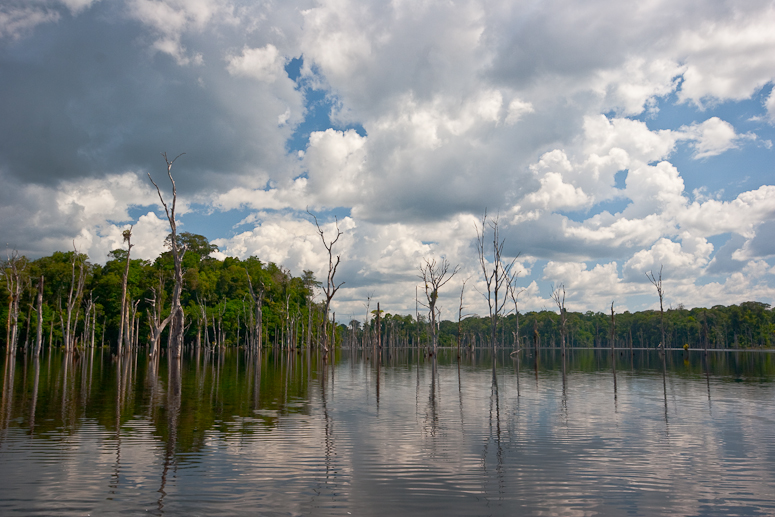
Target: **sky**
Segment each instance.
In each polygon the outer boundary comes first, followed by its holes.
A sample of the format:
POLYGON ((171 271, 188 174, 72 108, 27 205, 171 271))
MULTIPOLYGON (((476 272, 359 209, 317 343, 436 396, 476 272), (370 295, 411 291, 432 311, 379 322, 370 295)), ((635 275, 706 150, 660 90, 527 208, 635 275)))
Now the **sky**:
POLYGON ((231 0, 4 0, 0 7, 0 234, 7 253, 14 249, 32 258, 75 248, 102 264, 111 250, 122 247, 122 231, 133 224, 133 257, 153 260, 161 251, 169 226, 147 173, 171 196, 162 152, 179 157, 172 170, 178 188, 179 230, 204 235, 219 247, 218 258, 255 256, 281 265, 295 275, 309 269, 325 280, 328 257, 307 209, 316 214, 329 240, 338 227, 343 233, 333 250, 342 257, 336 280, 344 283, 331 306, 340 321, 365 318, 367 298, 388 312, 414 313, 419 271, 425 260, 447 260, 460 271, 440 292, 442 317, 456 319, 463 280, 465 314, 486 314, 485 290, 476 247, 476 230, 484 213, 497 218, 505 256, 517 260, 520 311, 553 309, 552 287, 565 286, 567 308, 574 311, 639 310, 658 308, 658 298, 645 273, 663 271, 666 308, 775 301, 775 3, 771 1, 537 1, 336 0, 267 2, 231 0))

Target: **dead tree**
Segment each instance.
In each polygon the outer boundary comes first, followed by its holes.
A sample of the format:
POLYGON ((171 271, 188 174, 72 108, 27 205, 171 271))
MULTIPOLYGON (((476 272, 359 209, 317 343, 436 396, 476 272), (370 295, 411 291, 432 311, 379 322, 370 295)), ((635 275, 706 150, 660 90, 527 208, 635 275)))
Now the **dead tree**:
POLYGON ((460 298, 458 318, 457 329, 457 356, 459 360, 460 358, 461 339, 462 333, 462 319, 464 318, 463 313, 464 307, 463 303, 465 286, 468 279, 465 279, 462 285, 460 294, 460 298))
POLYGON ((249 291, 254 303, 255 319, 253 333, 253 339, 250 345, 252 349, 257 350, 261 348, 262 344, 261 340, 262 336, 262 307, 265 290, 264 282, 259 282, 258 287, 260 287, 257 292, 254 290, 250 275, 246 267, 246 273, 249 286, 249 291))
POLYGON ((614 380, 614 391, 616 397, 616 355, 615 351, 616 335, 616 328, 614 308, 614 303, 612 300, 611 309, 611 334, 610 341, 611 347, 612 369, 614 380))
POLYGON ((38 283, 37 290, 36 308, 37 318, 37 324, 36 341, 34 353, 35 357, 39 357, 41 351, 43 338, 43 305, 44 283, 44 276, 41 275, 38 283))
POLYGON ((146 300, 151 306, 147 314, 150 330, 150 356, 153 358, 157 356, 159 352, 161 334, 169 323, 171 315, 163 319, 161 318, 163 301, 162 298, 163 280, 160 275, 159 287, 159 291, 152 287, 153 298, 146 300))
POLYGON ((499 317, 508 298, 502 295, 502 291, 509 283, 512 269, 519 255, 515 256, 510 262, 504 262, 502 254, 506 239, 501 239, 499 233, 499 220, 498 216, 489 220, 486 210, 481 221, 481 225, 476 227, 477 235, 477 246, 480 264, 487 292, 483 294, 488 304, 491 332, 491 348, 496 349, 496 334, 499 317), (488 227, 492 234, 492 251, 490 256, 489 245, 487 238, 488 227))
POLYGON ((436 323, 436 304, 438 300, 439 290, 455 276, 459 270, 459 265, 455 266, 450 272, 450 263, 446 258, 442 258, 441 262, 437 263, 435 258, 430 260, 426 257, 424 265, 420 267, 420 277, 424 283, 425 293, 427 304, 421 304, 429 309, 429 320, 431 327, 431 339, 434 355, 436 354, 438 345, 438 339, 436 323))
POLYGON ((653 271, 645 273, 650 282, 654 285, 658 293, 660 305, 660 313, 661 347, 664 352, 666 348, 664 322, 664 316, 663 301, 664 293, 662 283, 662 264, 659 273, 656 277, 653 272, 653 271))
POLYGON ((19 338, 18 319, 20 308, 20 303, 23 287, 23 274, 27 265, 27 261, 25 257, 19 257, 18 251, 13 250, 6 260, 4 270, 4 274, 6 278, 6 284, 9 294, 8 332, 6 341, 7 345, 6 351, 13 354, 16 350, 17 344, 19 338))
POLYGON ((325 290, 324 294, 326 298, 323 317, 323 349, 324 353, 328 353, 328 337, 327 333, 328 315, 332 299, 338 290, 345 282, 342 282, 337 285, 334 279, 340 260, 340 255, 337 255, 334 261, 333 248, 343 233, 339 228, 337 218, 335 221, 336 237, 329 241, 327 241, 315 215, 308 210, 307 213, 313 218, 319 234, 326 250, 328 254, 328 260, 329 264, 325 290))
POLYGON ((185 153, 180 154, 171 161, 167 157, 166 153, 162 153, 166 163, 168 176, 172 187, 172 205, 170 209, 164 199, 158 186, 148 172, 149 179, 156 188, 160 201, 164 207, 171 231, 170 246, 174 264, 174 285, 171 303, 170 322, 170 357, 175 358, 180 358, 183 348, 183 337, 185 329, 184 313, 181 303, 181 297, 183 282, 182 261, 186 251, 186 246, 178 243, 175 215, 177 195, 175 182, 171 173, 172 166, 177 159, 185 153))
POLYGON ((83 337, 82 341, 85 348, 87 343, 90 343, 91 322, 93 313, 91 312, 96 311, 96 307, 95 302, 93 295, 93 291, 90 291, 88 300, 85 298, 85 309, 84 324, 83 337))
POLYGON ((366 312, 364 322, 364 329, 362 335, 362 347, 365 351, 371 343, 370 320, 370 303, 373 293, 367 293, 367 300, 364 306, 366 308, 366 312))
POLYGON ((72 321, 73 309, 80 306, 79 302, 82 295, 85 281, 84 260, 80 255, 74 245, 73 259, 71 265, 71 281, 66 308, 66 322, 63 326, 64 349, 66 353, 70 353, 74 350, 75 338, 75 330, 74 328, 77 323, 78 315, 76 314, 75 322, 72 321), (76 263, 78 263, 78 277, 76 280, 76 263))
POLYGON ((520 316, 518 308, 518 299, 520 294, 526 290, 525 288, 517 290, 517 280, 519 275, 519 271, 516 271, 511 277, 508 287, 509 294, 514 304, 516 321, 516 331, 514 334, 516 351, 521 348, 520 337, 520 316))
POLYGON ((128 244, 124 271, 122 283, 122 289, 121 306, 119 334, 117 350, 118 354, 122 354, 122 349, 126 325, 128 317, 127 310, 127 298, 126 300, 131 248, 134 246, 131 243, 131 238, 133 226, 129 226, 131 227, 123 232, 123 241, 128 244))
POLYGON ((553 290, 552 297, 558 307, 560 314, 560 326, 561 348, 561 354, 564 358, 566 351, 565 345, 567 328, 566 327, 567 319, 565 305, 564 306, 566 294, 564 284, 560 284, 560 286, 553 290))

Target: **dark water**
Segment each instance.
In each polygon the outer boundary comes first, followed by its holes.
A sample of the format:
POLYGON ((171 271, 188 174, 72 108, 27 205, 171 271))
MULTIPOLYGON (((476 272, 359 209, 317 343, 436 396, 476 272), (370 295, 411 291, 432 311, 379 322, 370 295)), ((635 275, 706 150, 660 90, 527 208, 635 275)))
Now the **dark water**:
POLYGON ((5 359, 0 412, 0 514, 102 515, 107 514, 389 515, 404 514, 467 515, 775 515, 775 354, 713 351, 706 362, 701 352, 669 354, 665 371, 657 353, 642 351, 618 353, 615 386, 608 352, 574 349, 562 367, 558 351, 544 351, 538 363, 525 351, 515 360, 503 351, 494 359, 487 351, 463 357, 459 366, 452 352, 443 352, 436 362, 408 350, 379 361, 360 352, 339 352, 325 363, 319 355, 265 351, 256 357, 237 351, 191 354, 178 365, 163 358, 155 365, 142 355, 119 361, 99 349, 74 359, 55 353, 34 361, 21 355, 5 359))

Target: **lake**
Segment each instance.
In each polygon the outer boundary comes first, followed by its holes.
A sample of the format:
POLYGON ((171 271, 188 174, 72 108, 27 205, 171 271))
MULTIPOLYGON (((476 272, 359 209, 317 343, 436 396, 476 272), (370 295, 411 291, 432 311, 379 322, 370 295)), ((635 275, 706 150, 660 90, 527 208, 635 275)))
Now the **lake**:
POLYGON ((416 350, 383 351, 380 359, 370 351, 339 351, 324 361, 319 353, 263 350, 258 356, 235 350, 188 352, 182 362, 150 361, 143 353, 119 359, 98 348, 73 358, 54 351, 36 361, 22 354, 4 359, 0 427, 0 514, 102 515, 106 514, 267 515, 775 515, 775 356, 767 352, 710 351, 669 352, 664 363, 653 350, 617 351, 615 377, 609 350, 571 349, 564 364, 558 350, 542 350, 538 359, 528 350, 510 358, 509 351, 468 351, 458 362, 455 350, 441 350, 436 360, 416 350))

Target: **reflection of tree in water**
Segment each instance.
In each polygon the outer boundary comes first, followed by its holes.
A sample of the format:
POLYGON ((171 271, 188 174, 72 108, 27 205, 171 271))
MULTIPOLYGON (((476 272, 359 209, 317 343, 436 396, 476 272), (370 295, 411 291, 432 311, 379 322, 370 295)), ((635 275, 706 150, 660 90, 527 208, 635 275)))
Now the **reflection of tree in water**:
POLYGON ((707 351, 704 355, 704 361, 706 381, 707 386, 708 402, 709 412, 712 417, 711 395, 710 384, 710 366, 707 351))
MULTIPOLYGON (((338 469, 335 461, 336 451, 336 446, 334 438, 334 422, 328 406, 328 363, 327 358, 324 354, 319 364, 320 372, 319 392, 323 414, 324 438, 324 462, 325 474, 323 482, 318 484, 318 489, 313 491, 319 496, 322 494, 324 489, 334 497, 338 495, 336 491, 338 486, 336 482, 336 476, 338 469)), ((331 392, 333 393, 334 383, 334 378, 332 374, 331 381, 331 392)))
POLYGON ((503 464, 503 450, 501 442, 501 431, 500 418, 499 395, 497 372, 497 358, 495 354, 492 355, 492 373, 491 390, 489 410, 489 435, 485 441, 482 454, 482 467, 485 474, 487 474, 487 459, 490 443, 494 443, 496 448, 496 473, 498 480, 498 499, 502 500, 505 490, 505 484, 503 464))
POLYGON ((165 449, 164 464, 161 477, 161 483, 158 491, 160 495, 157 503, 159 511, 163 512, 164 505, 163 500, 167 493, 166 490, 170 469, 176 472, 177 464, 175 457, 178 433, 178 427, 180 416, 182 387, 181 370, 181 359, 170 357, 168 365, 169 374, 168 383, 166 407, 168 434, 165 449))
POLYGON ((40 368, 40 356, 34 356, 34 373, 33 386, 32 401, 30 407, 29 425, 30 431, 30 436, 33 436, 35 425, 35 416, 37 404, 39 386, 40 368))
POLYGON ((462 386, 460 357, 458 356, 457 364, 458 382, 459 407, 461 435, 465 435, 464 413, 463 409, 463 405, 462 386))
POLYGON ((438 431, 439 423, 437 396, 437 354, 433 354, 432 358, 431 371, 432 374, 428 402, 428 407, 426 411, 425 425, 426 431, 431 437, 435 437, 438 431))
POLYGON ((3 381, 2 402, 0 406, 0 429, 5 433, 11 418, 13 408, 14 386, 14 377, 16 365, 15 353, 6 351, 5 360, 3 381))
MULTIPOLYGON (((114 465, 111 483, 110 482, 111 493, 117 493, 121 478, 121 459, 122 437, 121 432, 124 416, 127 412, 127 408, 131 409, 133 407, 135 378, 137 354, 119 354, 116 358, 116 390, 115 413, 115 437, 116 457, 114 465)), ((91 382, 89 379, 87 392, 91 391, 91 382)))

